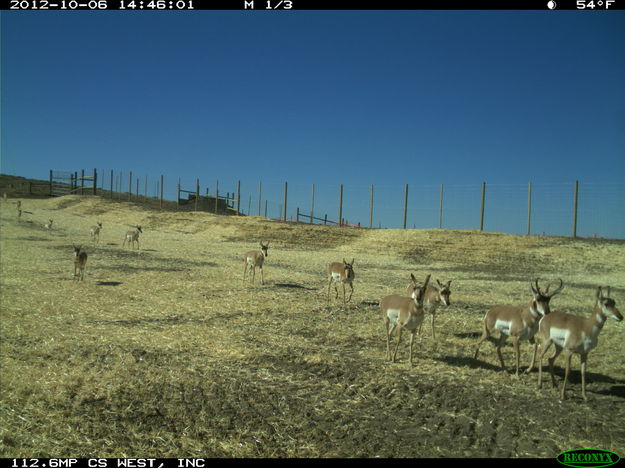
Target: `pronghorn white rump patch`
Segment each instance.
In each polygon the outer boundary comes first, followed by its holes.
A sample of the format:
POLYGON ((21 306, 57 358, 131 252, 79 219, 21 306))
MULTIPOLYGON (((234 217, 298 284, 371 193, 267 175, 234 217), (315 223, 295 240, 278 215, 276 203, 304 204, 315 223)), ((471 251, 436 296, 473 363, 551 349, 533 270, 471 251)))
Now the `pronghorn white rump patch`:
POLYGON ((499 320, 496 320, 494 328, 504 334, 509 336, 510 334, 510 328, 512 323, 511 321, 507 321, 501 320, 497 319, 499 320))
MULTIPOLYGON (((413 330, 421 324, 423 320, 423 315, 419 315, 417 316, 411 315, 406 323, 402 324, 402 328, 407 328, 405 329, 413 330)), ((400 313, 400 309, 387 309, 387 316, 392 324, 396 326, 398 322, 398 318, 400 313)))
POLYGON ((550 332, 550 338, 556 345, 563 348, 569 335, 569 331, 566 329, 562 329, 551 327, 550 332))

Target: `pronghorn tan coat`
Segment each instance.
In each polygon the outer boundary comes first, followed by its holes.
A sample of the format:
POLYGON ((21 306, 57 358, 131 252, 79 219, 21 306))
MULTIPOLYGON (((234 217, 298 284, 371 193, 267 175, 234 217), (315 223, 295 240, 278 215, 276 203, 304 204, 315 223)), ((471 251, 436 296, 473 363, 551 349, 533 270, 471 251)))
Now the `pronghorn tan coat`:
POLYGON ((406 329, 411 332, 409 354, 409 363, 412 364, 414 335, 424 318, 423 299, 430 279, 430 275, 428 275, 423 285, 415 283, 413 293, 410 297, 395 295, 386 296, 380 302, 380 307, 382 311, 386 330, 387 358, 395 363, 398 348, 401 340, 402 330, 406 329), (397 341, 392 358, 390 351, 390 339, 391 335, 396 328, 397 330, 397 341))
MULTIPOLYGON (((424 312, 431 315, 431 325, 432 339, 435 339, 434 323, 436 310, 441 304, 447 307, 451 304, 450 299, 451 292, 450 289, 451 279, 445 285, 437 279, 436 284, 428 284, 424 297, 423 304, 424 312)), ((414 286, 419 283, 412 273, 411 276, 411 282, 407 288, 407 293, 411 296, 415 290, 414 286)), ((419 328, 417 334, 421 333, 422 324, 419 328)))
POLYGON ((255 278, 255 270, 257 266, 260 270, 261 274, 261 284, 264 284, 264 272, 263 268, 264 260, 268 255, 269 241, 266 245, 261 241, 260 245, 262 250, 249 251, 245 253, 244 258, 244 270, 243 281, 245 281, 247 272, 248 266, 250 267, 250 271, 252 275, 252 284, 254 284, 255 278))
POLYGON ((503 370, 506 370, 501 349, 508 337, 512 338, 516 361, 516 376, 519 376, 520 356, 519 341, 528 340, 533 346, 533 353, 530 365, 526 371, 527 374, 534 368, 538 346, 534 338, 538 328, 539 320, 550 313, 550 299, 563 289, 562 279, 558 288, 549 295, 549 285, 543 293, 539 288, 537 278, 534 284, 530 284, 533 296, 528 305, 524 307, 509 305, 497 305, 491 308, 486 314, 483 321, 483 332, 477 343, 474 358, 477 359, 481 343, 487 339, 495 330, 500 332, 499 340, 495 344, 497 353, 503 370))
POLYGON ((609 298, 609 287, 606 296, 603 295, 602 287, 598 287, 596 294, 596 302, 591 316, 587 318, 558 311, 554 311, 540 320, 539 327, 539 335, 542 339, 541 352, 539 359, 538 386, 542 387, 542 360, 549 347, 554 344, 556 349, 548 361, 553 386, 557 387, 554 372, 554 361, 563 350, 566 364, 564 377, 560 397, 564 401, 566 386, 571 366, 571 358, 573 354, 579 354, 581 363, 582 397, 587 400, 585 384, 585 376, 588 353, 597 346, 599 336, 608 316, 620 322, 623 318, 613 299, 609 298))
POLYGON ((351 300, 354 291, 353 282, 355 278, 355 273, 353 269, 354 258, 351 263, 346 262, 344 258, 342 262, 333 262, 327 265, 326 271, 329 279, 328 286, 328 302, 330 299, 330 291, 332 283, 334 283, 336 294, 335 299, 338 298, 338 287, 336 283, 341 283, 343 291, 343 301, 344 305, 351 300), (349 284, 350 288, 350 294, 348 300, 345 299, 346 293, 345 288, 345 284, 349 284))
POLYGON ((122 248, 123 246, 124 248, 127 241, 131 247, 132 249, 134 246, 135 241, 137 244, 137 249, 140 249, 139 242, 139 236, 142 232, 142 230, 141 226, 137 225, 135 230, 131 231, 127 231, 124 240, 122 248))
POLYGON ((74 246, 74 279, 80 281, 84 280, 84 273, 88 256, 86 252, 81 249, 82 245, 78 247, 74 246))

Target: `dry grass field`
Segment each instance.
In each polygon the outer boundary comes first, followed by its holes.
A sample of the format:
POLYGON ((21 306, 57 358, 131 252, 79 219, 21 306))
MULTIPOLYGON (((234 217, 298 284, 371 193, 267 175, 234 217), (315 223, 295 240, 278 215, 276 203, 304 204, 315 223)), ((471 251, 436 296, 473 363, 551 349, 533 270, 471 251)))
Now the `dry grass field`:
MULTIPOLYGON (((597 285, 609 285, 620 310, 625 313, 625 242, 440 230, 366 230, 282 223, 255 217, 231 217, 191 212, 165 212, 93 197, 70 196, 52 199, 22 199, 23 219, 15 216, 15 198, 1 203, 1 352, 0 457, 554 457, 563 450, 590 446, 625 454, 625 323, 608 320, 588 363, 588 402, 582 400, 578 357, 574 357, 567 399, 561 402, 547 375, 541 391, 537 387, 537 371, 515 378, 513 371, 513 349, 508 343, 503 350, 509 372, 501 371, 492 343, 483 344, 478 361, 472 358, 487 306, 499 303, 527 304, 531 296, 530 282, 540 276, 542 285, 563 278, 565 289, 552 300, 552 308, 590 316, 597 285), (385 295, 404 292, 410 275, 452 281, 451 307, 437 312, 437 340, 432 340, 428 321, 416 339, 414 365, 407 364, 409 335, 405 333, 396 364, 385 361, 385 332, 378 301, 385 295), (355 293, 346 308, 332 295, 328 305, 326 263, 355 258, 355 293), (257 248, 261 240, 270 242, 264 285, 243 283, 243 252, 257 248), (73 281, 72 243, 86 245, 88 257, 84 282, 73 281), (141 224, 140 251, 122 247, 125 231, 141 224), (103 222, 99 245, 90 245, 89 226, 103 222), (52 231, 43 228, 49 217, 54 220, 52 231)), ((522 368, 529 364, 531 345, 522 343, 522 368)), ((563 376, 562 357, 555 363, 559 381, 563 376)))

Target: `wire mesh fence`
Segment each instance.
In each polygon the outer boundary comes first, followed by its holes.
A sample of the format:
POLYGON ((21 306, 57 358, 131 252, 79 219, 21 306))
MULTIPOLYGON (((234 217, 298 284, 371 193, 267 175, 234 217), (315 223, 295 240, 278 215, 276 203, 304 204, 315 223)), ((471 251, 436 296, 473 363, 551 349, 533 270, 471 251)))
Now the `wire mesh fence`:
POLYGON ((245 181, 230 179, 194 179, 166 176, 152 176, 100 170, 98 193, 116 199, 148 203, 180 210, 198 209, 204 211, 266 217, 276 219, 318 224, 335 224, 365 228, 446 229, 469 229, 516 234, 588 237, 625 238, 625 183, 586 183, 577 181, 552 183, 503 184, 498 183, 446 184, 351 185, 322 183, 306 184, 275 180, 263 181, 245 181), (203 203, 189 203, 199 196, 203 203))

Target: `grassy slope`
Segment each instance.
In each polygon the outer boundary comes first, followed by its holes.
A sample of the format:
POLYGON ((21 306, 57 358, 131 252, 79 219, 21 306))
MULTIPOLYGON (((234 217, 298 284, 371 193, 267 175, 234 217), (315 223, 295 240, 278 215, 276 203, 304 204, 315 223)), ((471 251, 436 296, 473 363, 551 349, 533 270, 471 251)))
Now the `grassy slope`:
MULTIPOLYGON (((538 391, 535 372, 518 380, 500 371, 491 345, 484 344, 478 362, 471 358, 487 305, 501 302, 526 303, 530 281, 539 276, 551 282, 561 277, 567 286, 552 302, 552 307, 589 315, 596 286, 609 284, 622 310, 625 287, 625 242, 517 236, 469 231, 361 230, 279 223, 259 218, 234 218, 201 213, 164 213, 91 197, 69 197, 45 200, 22 200, 26 213, 18 224, 12 200, 2 203, 0 244, 2 285, 0 455, 7 457, 48 456, 215 456, 219 457, 366 456, 428 457, 433 456, 554 456, 561 451, 586 446, 624 452, 623 408, 625 389, 622 325, 609 320, 589 361, 589 403, 580 402, 579 373, 572 373, 571 399, 560 404, 550 384, 538 391), (376 302, 385 295, 404 291, 410 272, 422 278, 429 272, 442 281, 452 279, 452 307, 437 314, 438 341, 432 342, 428 323, 423 337, 417 340, 415 366, 407 367, 408 336, 399 350, 399 363, 386 363, 383 324, 376 302), (345 310, 334 298, 328 307, 325 263, 355 257, 356 281, 354 299, 345 310), (259 240, 270 240, 264 286, 243 284, 241 253, 258 246, 259 240), (98 220, 104 222, 99 246, 90 246, 85 283, 72 282, 72 243, 89 245, 88 228, 98 220), (143 225, 140 253, 121 248, 124 232, 135 224, 143 225), (55 219, 52 233, 42 229, 48 218, 55 219)), ((509 345, 504 352, 509 366, 514 360, 509 345)), ((529 345, 524 345, 523 365, 529 360, 529 345)))

